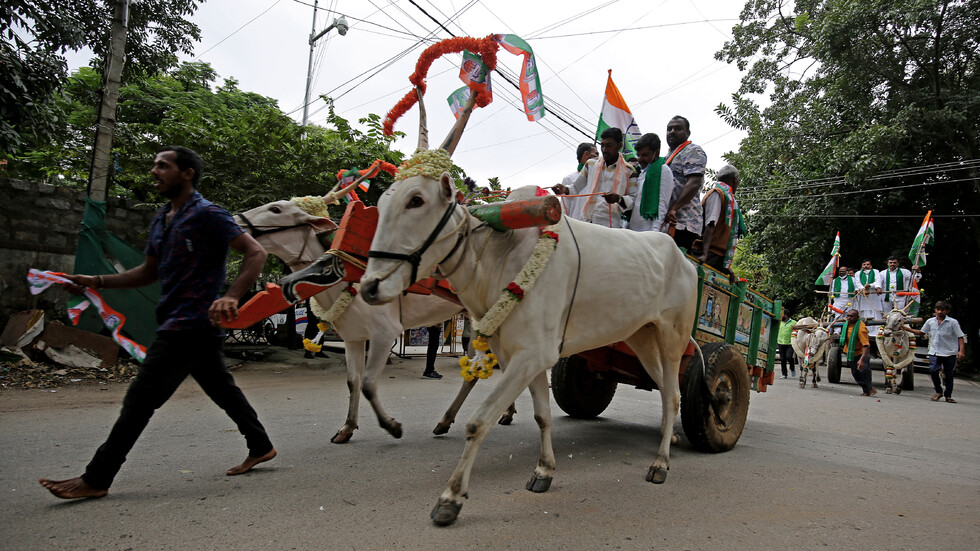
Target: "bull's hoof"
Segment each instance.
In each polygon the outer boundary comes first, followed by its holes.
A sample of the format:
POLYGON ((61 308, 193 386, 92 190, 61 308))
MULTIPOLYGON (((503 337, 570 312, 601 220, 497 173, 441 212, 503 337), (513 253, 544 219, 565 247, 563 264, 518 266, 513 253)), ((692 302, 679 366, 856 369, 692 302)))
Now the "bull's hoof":
POLYGON ((646 476, 646 481, 651 482, 655 484, 661 484, 665 482, 667 474, 668 469, 663 467, 657 466, 651 466, 646 476))
POLYGON ((801 381, 799 384, 799 388, 803 389, 806 388, 806 382, 801 381))
POLYGON ((448 433, 449 430, 452 423, 450 422, 439 422, 434 429, 433 432, 434 435, 442 435, 448 433))
POLYGON ((444 502, 440 500, 433 509, 430 514, 430 517, 435 524, 441 526, 446 526, 452 524, 457 518, 462 506, 462 503, 444 502))
POLYGON ((526 485, 526 489, 535 493, 541 493, 545 492, 549 489, 552 482, 552 476, 536 475, 535 473, 526 485))
POLYGON ((382 427, 394 437, 397 438, 401 438, 403 433, 402 432, 402 425, 398 422, 392 419, 390 423, 382 424, 382 427))
POLYGON ((507 412, 502 415, 498 420, 498 424, 503 425, 510 425, 513 421, 513 413, 507 412))
POLYGON ((812 388, 818 388, 818 386, 816 382, 815 382, 812 384, 812 388))
POLYGON ((817 374, 816 381, 816 382, 820 382, 822 380, 820 376, 818 375, 817 374))
POLYGON ((898 386, 896 386, 894 390, 894 394, 900 394, 902 390, 902 388, 899 384, 898 386))
POLYGON ((893 392, 892 388, 891 387, 887 387, 889 388, 886 388, 886 394, 892 394, 893 392))
POLYGON ((349 429, 340 429, 331 439, 331 443, 338 444, 344 443, 348 442, 351 438, 353 434, 353 430, 349 429))

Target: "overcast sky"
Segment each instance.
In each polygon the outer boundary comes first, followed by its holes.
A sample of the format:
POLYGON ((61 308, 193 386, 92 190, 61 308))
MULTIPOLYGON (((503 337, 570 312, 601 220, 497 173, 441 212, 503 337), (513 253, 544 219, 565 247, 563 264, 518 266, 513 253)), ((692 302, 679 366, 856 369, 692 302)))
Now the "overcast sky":
MULTIPOLYGON (((743 4, 740 0, 538 0, 415 0, 416 4, 458 36, 482 37, 492 33, 514 33, 526 40, 535 52, 547 108, 554 103, 575 114, 575 120, 590 136, 595 134, 608 69, 643 132, 655 132, 663 139, 667 121, 677 113, 691 120, 693 142, 702 146, 708 155, 708 167, 717 171, 724 163, 722 154, 736 149, 744 134, 727 126, 713 111, 719 103, 728 101, 741 79, 736 67, 714 60, 714 54, 728 39, 743 4)), ((336 99, 337 113, 353 122, 373 112, 383 116, 411 88, 408 78, 427 42, 420 45, 420 37, 447 38, 451 36, 408 0, 320 0, 316 28, 321 30, 342 13, 351 27, 345 37, 333 30, 316 44, 312 98, 324 93, 336 99)), ((241 89, 278 99, 280 109, 301 120, 314 0, 207 0, 191 18, 202 30, 202 41, 195 46, 196 59, 209 62, 222 78, 236 78, 241 89)), ((521 108, 517 91, 496 75, 492 77, 494 100, 487 108, 475 110, 453 160, 481 184, 498 175, 506 188, 529 184, 550 186, 575 169, 574 147, 589 138, 549 114, 541 122, 528 122, 521 108)), ((458 87, 459 55, 448 55, 432 64, 425 98, 431 142, 439 143, 454 122, 445 98, 458 87)), ((417 141, 418 110, 413 107, 395 126, 408 135, 394 147, 411 154, 417 141)), ((497 63, 515 73, 521 69, 520 58, 500 49, 497 63)), ((310 123, 325 124, 324 101, 316 100, 310 106, 310 123)), ((85 58, 72 59, 73 69, 85 58)))

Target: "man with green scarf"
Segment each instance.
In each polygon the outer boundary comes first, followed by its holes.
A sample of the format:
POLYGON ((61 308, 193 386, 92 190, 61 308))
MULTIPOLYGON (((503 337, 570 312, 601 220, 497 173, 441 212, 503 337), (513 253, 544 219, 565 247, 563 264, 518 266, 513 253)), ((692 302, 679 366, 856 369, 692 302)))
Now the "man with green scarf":
POLYGON ((742 215, 734 195, 740 182, 738 170, 733 165, 726 165, 717 172, 716 179, 702 201, 704 207, 702 241, 702 250, 698 260, 722 272, 728 273, 738 240, 746 233, 742 215))
POLYGON ((635 148, 641 171, 637 179, 638 185, 637 189, 638 205, 636 201, 629 213, 629 229, 636 231, 667 231, 663 223, 674 187, 672 170, 665 164, 665 158, 660 156, 661 139, 654 133, 646 133, 636 142, 635 148))
POLYGON ((899 260, 896 256, 892 256, 887 259, 888 269, 879 273, 877 283, 877 294, 884 293, 882 298, 883 310, 886 314, 893 309, 903 309, 909 299, 917 300, 911 297, 895 295, 895 292, 903 292, 912 291, 913 281, 918 281, 923 277, 916 266, 912 271, 899 267, 899 260))
POLYGON ((861 387, 863 391, 862 396, 873 396, 878 393, 872 386, 869 339, 867 325, 861 321, 859 310, 851 308, 846 312, 846 320, 842 328, 839 342, 854 379, 861 387))

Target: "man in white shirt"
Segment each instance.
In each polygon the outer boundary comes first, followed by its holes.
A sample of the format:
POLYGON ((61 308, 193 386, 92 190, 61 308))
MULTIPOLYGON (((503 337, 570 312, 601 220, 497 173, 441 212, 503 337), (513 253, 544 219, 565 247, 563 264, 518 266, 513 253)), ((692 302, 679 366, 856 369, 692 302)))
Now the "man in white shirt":
POLYGON ((947 403, 957 403, 951 396, 954 382, 954 373, 956 361, 965 359, 965 334, 962 330, 957 320, 948 316, 950 305, 945 301, 937 301, 934 307, 935 316, 927 320, 920 330, 904 327, 908 330, 918 336, 927 336, 929 340, 928 350, 930 367, 930 373, 936 393, 931 397, 931 401, 937 401, 944 396, 947 403), (945 382, 945 392, 939 374, 943 370, 945 382))
MULTIPOLYGON (((576 153, 576 157, 578 164, 576 171, 564 177, 560 184, 567 189, 571 187, 574 182, 579 176, 588 161, 598 157, 598 150, 593 143, 583 142, 577 148, 576 153)), ((563 205, 564 214, 573 217, 580 215, 585 198, 579 197, 560 197, 563 205)))
POLYGON ((635 149, 641 170, 637 179, 637 199, 629 213, 629 229, 636 231, 666 231, 664 220, 674 187, 673 175, 670 167, 665 164, 665 158, 660 156, 661 141, 656 133, 646 133, 636 142, 635 149))
POLYGON ((628 164, 622 156, 623 134, 619 128, 611 127, 602 132, 600 144, 601 156, 598 160, 590 160, 576 178, 571 186, 557 185, 552 188, 556 194, 561 195, 572 193, 588 195, 581 204, 580 214, 574 217, 584 221, 611 228, 622 228, 621 215, 633 205, 637 190, 636 179, 632 165, 628 164))
POLYGON ((855 302, 856 293, 861 287, 855 276, 847 276, 848 268, 842 265, 838 269, 838 275, 831 283, 830 289, 833 302, 833 307, 839 311, 834 313, 839 315, 855 307, 856 301, 855 302))
POLYGON ((900 267, 898 257, 892 256, 888 258, 888 269, 878 274, 876 294, 882 295, 882 310, 886 313, 894 309, 903 309, 912 296, 896 296, 895 292, 907 292, 912 290, 912 282, 921 280, 921 274, 916 267, 914 272, 900 267))

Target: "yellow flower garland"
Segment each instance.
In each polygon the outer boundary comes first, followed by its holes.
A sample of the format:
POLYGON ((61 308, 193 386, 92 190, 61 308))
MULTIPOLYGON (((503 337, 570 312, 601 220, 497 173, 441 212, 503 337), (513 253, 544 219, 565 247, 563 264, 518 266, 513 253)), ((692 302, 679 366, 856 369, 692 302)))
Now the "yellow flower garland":
POLYGON ((305 350, 310 352, 317 353, 321 352, 322 346, 316 343, 309 339, 303 339, 303 343, 305 350))
POLYGON ((483 335, 479 335, 473 340, 473 345, 476 352, 472 359, 464 355, 460 358, 459 363, 461 370, 460 374, 463 379, 468 382, 476 378, 485 379, 492 375, 493 369, 498 363, 497 356, 489 351, 489 344, 483 335))

